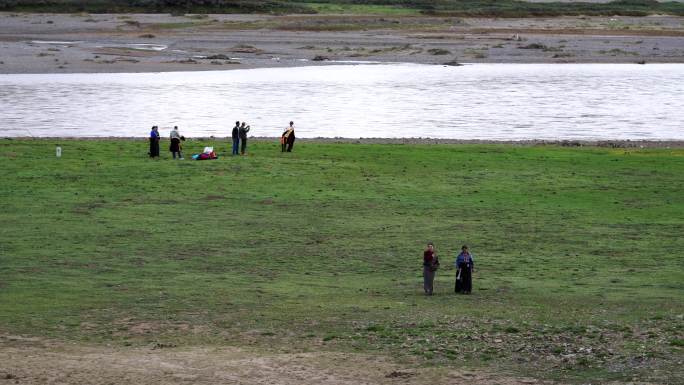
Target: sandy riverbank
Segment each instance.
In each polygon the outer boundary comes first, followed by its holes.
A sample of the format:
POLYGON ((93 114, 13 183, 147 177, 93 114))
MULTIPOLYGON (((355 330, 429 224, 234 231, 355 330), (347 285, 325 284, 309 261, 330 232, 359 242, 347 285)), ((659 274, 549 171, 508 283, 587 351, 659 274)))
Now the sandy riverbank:
POLYGON ((328 64, 347 61, 440 64, 457 62, 508 63, 684 63, 684 18, 671 16, 629 17, 581 17, 502 19, 485 19, 446 17, 397 17, 330 15, 279 16, 263 15, 196 15, 174 16, 163 14, 34 14, 0 13, 0 73, 69 73, 144 72, 238 69, 328 64))

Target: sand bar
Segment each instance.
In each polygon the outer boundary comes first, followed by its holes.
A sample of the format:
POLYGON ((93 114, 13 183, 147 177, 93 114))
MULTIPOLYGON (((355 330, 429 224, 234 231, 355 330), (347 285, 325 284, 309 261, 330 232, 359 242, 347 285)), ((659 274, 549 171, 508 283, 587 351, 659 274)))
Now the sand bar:
POLYGON ((673 16, 625 17, 575 17, 500 19, 412 16, 395 17, 338 15, 196 15, 174 16, 165 14, 45 14, 0 13, 0 73, 96 73, 218 70, 336 64, 352 62, 403 62, 427 64, 484 63, 684 63, 684 18, 673 16))

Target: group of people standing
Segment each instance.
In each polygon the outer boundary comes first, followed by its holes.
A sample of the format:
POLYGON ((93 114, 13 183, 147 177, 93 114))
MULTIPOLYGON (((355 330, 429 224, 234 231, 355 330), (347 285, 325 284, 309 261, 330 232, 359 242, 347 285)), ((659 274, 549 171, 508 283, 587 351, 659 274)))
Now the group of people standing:
MULTIPOLYGON (((472 289, 472 274, 474 271, 474 264, 473 257, 470 253, 467 245, 463 245, 460 252, 455 259, 454 265, 456 269, 455 284, 454 289, 455 293, 471 294, 472 289)), ((434 244, 430 242, 427 246, 423 256, 423 267, 424 289, 426 295, 433 295, 434 281, 435 275, 440 265, 439 260, 434 249, 434 244)))
POLYGON ((250 130, 250 126, 243 122, 236 121, 234 126, 232 130, 232 155, 245 155, 247 144, 247 134, 250 130), (240 150, 240 152, 237 151, 240 150))
MULTIPOLYGON (((169 151, 172 152, 173 159, 177 158, 181 160, 184 159, 182 155, 182 146, 181 141, 184 141, 185 139, 179 132, 177 126, 174 126, 170 133, 170 140, 169 151)), ((160 157, 160 150, 159 146, 160 140, 160 134, 157 126, 156 125, 151 128, 149 139, 149 155, 151 158, 160 157)))
MULTIPOLYGON (((231 133, 232 141, 232 155, 245 155, 247 147, 248 134, 250 130, 250 126, 243 122, 236 121, 231 133)), ((173 159, 184 159, 182 155, 182 146, 181 141, 186 139, 179 134, 178 127, 175 125, 170 134, 170 145, 169 149, 172 153, 173 159)), ((288 126, 282 134, 280 140, 282 152, 291 152, 293 148, 295 140, 294 122, 290 121, 288 126)), ((150 131, 149 140, 150 145, 149 150, 149 157, 154 158, 160 156, 159 144, 161 138, 159 132, 158 126, 154 125, 150 131)))

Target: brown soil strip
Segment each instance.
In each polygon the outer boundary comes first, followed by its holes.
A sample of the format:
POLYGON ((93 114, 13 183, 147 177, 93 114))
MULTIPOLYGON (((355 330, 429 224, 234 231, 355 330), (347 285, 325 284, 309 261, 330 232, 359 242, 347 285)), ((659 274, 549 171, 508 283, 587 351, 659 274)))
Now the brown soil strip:
POLYGON ((233 347, 179 347, 159 343, 143 348, 98 346, 69 344, 15 336, 0 335, 0 382, 27 384, 85 384, 92 385, 117 384, 234 384, 253 385, 262 384, 285 385, 316 384, 329 385, 394 384, 398 383, 411 385, 426 384, 465 383, 473 385, 514 385, 547 383, 530 378, 517 378, 488 373, 444 368, 422 368, 415 365, 400 365, 384 357, 372 355, 330 352, 288 353, 260 353, 233 347))

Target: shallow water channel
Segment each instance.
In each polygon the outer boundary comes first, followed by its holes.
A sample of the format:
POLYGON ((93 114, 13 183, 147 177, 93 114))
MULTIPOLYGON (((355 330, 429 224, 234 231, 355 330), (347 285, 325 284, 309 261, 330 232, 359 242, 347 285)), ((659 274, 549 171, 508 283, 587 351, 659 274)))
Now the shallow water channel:
POLYGON ((0 75, 0 135, 5 136, 74 137, 147 136, 151 125, 159 125, 163 136, 175 124, 185 136, 228 136, 235 120, 248 121, 253 136, 278 136, 290 120, 294 120, 298 137, 406 137, 507 140, 542 139, 594 140, 611 139, 684 140, 684 64, 481 64, 456 67, 404 64, 374 64, 295 67, 223 71, 120 74, 60 74, 0 75))

